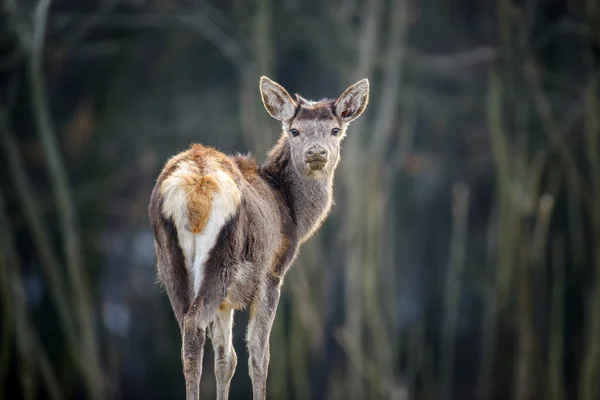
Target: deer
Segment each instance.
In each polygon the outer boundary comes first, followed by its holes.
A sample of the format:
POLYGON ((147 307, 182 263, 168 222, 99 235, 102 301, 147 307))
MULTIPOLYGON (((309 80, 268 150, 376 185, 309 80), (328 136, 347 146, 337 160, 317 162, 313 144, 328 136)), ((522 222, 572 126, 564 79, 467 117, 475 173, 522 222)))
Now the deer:
POLYGON ((369 101, 369 80, 363 79, 348 88, 336 99, 310 101, 297 94, 292 98, 285 88, 263 75, 259 85, 262 102, 269 115, 281 123, 281 136, 260 166, 251 155, 227 155, 210 146, 194 143, 186 150, 169 159, 157 178, 150 198, 149 217, 154 237, 158 281, 165 288, 182 336, 181 356, 186 389, 186 400, 199 400, 204 346, 208 335, 213 345, 217 400, 228 399, 232 377, 237 365, 237 356, 232 343, 233 312, 250 307, 246 341, 249 355, 248 361, 253 400, 264 400, 270 356, 269 342, 284 279, 300 248, 321 226, 332 206, 334 173, 340 160, 340 146, 349 124, 363 113, 369 101))

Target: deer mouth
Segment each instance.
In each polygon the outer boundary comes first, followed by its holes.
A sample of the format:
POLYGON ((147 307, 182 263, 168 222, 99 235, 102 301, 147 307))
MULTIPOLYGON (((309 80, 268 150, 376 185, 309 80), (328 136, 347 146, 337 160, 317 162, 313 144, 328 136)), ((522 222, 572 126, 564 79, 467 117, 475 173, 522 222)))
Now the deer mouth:
POLYGON ((310 170, 313 171, 320 171, 324 169, 327 163, 327 159, 323 157, 317 156, 312 156, 314 157, 309 157, 306 159, 306 163, 310 170))

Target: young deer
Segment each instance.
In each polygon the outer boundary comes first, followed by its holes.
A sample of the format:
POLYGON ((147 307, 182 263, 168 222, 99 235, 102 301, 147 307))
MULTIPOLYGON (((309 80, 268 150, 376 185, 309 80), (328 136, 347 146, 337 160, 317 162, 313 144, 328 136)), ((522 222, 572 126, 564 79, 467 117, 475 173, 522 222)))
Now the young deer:
POLYGON ((182 360, 186 384, 186 400, 198 400, 204 348, 207 329, 214 347, 217 399, 227 399, 231 380, 237 364, 237 357, 232 344, 233 311, 250 306, 250 319, 247 335, 249 355, 249 371, 253 388, 253 399, 264 399, 269 359, 269 338, 279 300, 283 279, 298 251, 299 246, 316 231, 326 216, 331 206, 333 177, 340 158, 340 144, 349 123, 364 112, 368 102, 369 84, 366 78, 351 86, 336 100, 309 101, 296 94, 295 102, 283 87, 263 76, 260 81, 260 92, 267 112, 282 123, 283 134, 268 155, 266 162, 260 166, 249 156, 228 156, 214 149, 197 144, 170 159, 159 176, 152 193, 149 208, 149 215, 155 237, 158 277, 165 287, 182 334, 182 360))

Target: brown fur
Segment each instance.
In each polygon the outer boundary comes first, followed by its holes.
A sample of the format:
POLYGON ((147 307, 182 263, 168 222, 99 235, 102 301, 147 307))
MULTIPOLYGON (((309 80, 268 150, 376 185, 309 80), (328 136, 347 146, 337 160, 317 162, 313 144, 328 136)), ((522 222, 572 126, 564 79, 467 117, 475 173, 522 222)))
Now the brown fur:
POLYGON ((250 306, 250 321, 248 329, 249 370, 253 386, 253 399, 264 399, 269 358, 269 338, 279 299, 283 280, 298 251, 299 246, 315 232, 324 220, 332 204, 333 174, 339 160, 340 141, 348 124, 364 110, 368 96, 368 83, 362 81, 348 89, 340 99, 311 102, 297 95, 295 102, 280 85, 263 77, 261 81, 261 94, 266 110, 282 122, 283 134, 269 154, 265 163, 259 166, 251 156, 228 156, 212 148, 196 144, 167 162, 157 181, 151 197, 149 214, 155 238, 159 279, 165 286, 183 336, 182 357, 186 382, 186 400, 198 400, 205 334, 208 328, 215 350, 215 371, 218 399, 227 399, 230 382, 238 360, 231 343, 232 311, 250 306), (205 241, 215 228, 216 221, 227 216, 208 249, 198 245, 197 240, 205 241), (185 218, 180 215, 181 190, 185 192, 185 218))
POLYGON ((282 271, 279 269, 286 264, 285 260, 287 256, 291 246, 291 244, 288 238, 284 237, 281 244, 274 257, 274 260, 272 266, 272 271, 275 275, 280 276, 282 271))
POLYGON ((326 99, 312 104, 308 103, 303 103, 302 107, 299 109, 297 114, 295 118, 297 120, 329 120, 331 119, 338 120, 334 113, 335 100, 326 99))
POLYGON ((196 184, 197 186, 188 192, 188 217, 190 222, 189 229, 192 233, 201 233, 204 229, 209 217, 211 206, 213 193, 218 192, 220 189, 216 181, 210 177, 201 177, 196 184))

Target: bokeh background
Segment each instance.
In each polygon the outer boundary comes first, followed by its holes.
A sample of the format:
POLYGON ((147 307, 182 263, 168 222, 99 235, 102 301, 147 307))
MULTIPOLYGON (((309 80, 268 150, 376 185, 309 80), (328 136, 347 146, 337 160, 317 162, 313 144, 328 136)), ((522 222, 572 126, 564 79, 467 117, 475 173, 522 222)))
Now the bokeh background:
MULTIPOLYGON (((268 397, 272 399, 437 399, 597 400, 600 396, 600 6, 596 0, 255 0, 1 0, 0 23, 0 399, 177 399, 184 395, 179 331, 164 291, 156 284, 154 249, 146 210, 154 181, 167 158, 197 141, 230 152, 254 152, 260 162, 279 134, 279 125, 261 108, 258 79, 264 74, 308 98, 335 97, 353 82, 366 77, 371 80, 371 102, 365 114, 350 126, 335 184, 336 205, 322 230, 304 246, 286 281, 272 337, 268 397)), ((251 397, 244 338, 248 313, 238 312, 233 333, 239 361, 230 396, 234 399, 251 397)), ((202 385, 203 398, 215 398, 211 348, 207 347, 202 385)))

